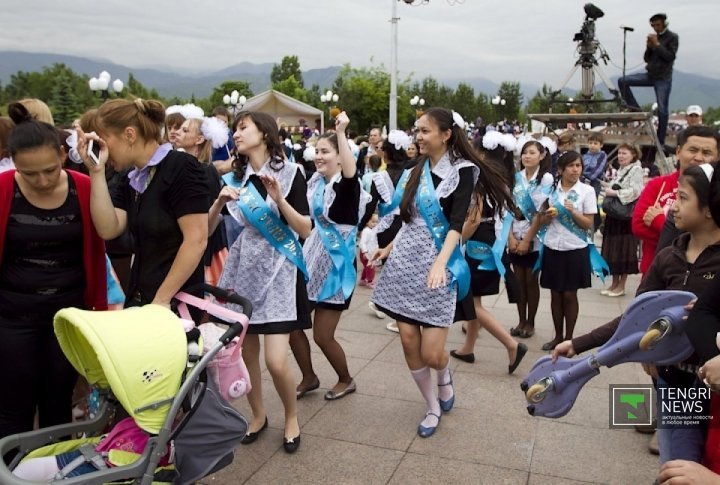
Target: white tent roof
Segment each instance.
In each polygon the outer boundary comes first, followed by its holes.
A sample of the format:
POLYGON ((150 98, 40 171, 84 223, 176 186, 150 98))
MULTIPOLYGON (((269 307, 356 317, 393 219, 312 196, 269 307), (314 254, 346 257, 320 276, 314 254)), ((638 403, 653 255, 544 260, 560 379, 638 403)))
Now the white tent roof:
POLYGON ((302 118, 306 120, 309 127, 314 128, 316 119, 320 119, 321 132, 324 132, 324 112, 321 110, 300 101, 277 91, 271 89, 257 95, 247 100, 242 110, 263 112, 269 114, 283 123, 294 126, 300 126, 299 120, 302 118))

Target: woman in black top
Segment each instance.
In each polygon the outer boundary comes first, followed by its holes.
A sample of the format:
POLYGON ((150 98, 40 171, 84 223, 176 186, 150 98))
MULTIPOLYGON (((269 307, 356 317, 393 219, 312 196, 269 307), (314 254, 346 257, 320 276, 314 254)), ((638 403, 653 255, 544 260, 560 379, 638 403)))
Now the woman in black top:
MULTIPOLYGON (((315 226, 302 248, 309 274, 307 288, 309 300, 316 302, 313 327, 314 339, 338 375, 338 383, 324 395, 326 400, 337 399, 355 391, 356 386, 349 372, 344 351, 335 338, 335 331, 343 311, 348 308, 357 277, 355 266, 355 241, 362 195, 361 186, 352 154, 345 135, 345 129, 350 121, 343 111, 336 119, 336 134, 321 135, 317 142, 315 163, 317 170, 308 183, 307 196, 315 226), (334 238, 340 239, 336 258, 342 262, 337 265, 327 248, 333 244, 334 238)), ((297 389, 297 396, 301 397, 307 392, 320 386, 312 366, 309 342, 303 330, 296 330, 291 335, 290 343, 304 377, 297 389)))
POLYGON ((90 183, 86 175, 62 169, 65 154, 55 128, 48 124, 34 120, 20 102, 9 105, 9 112, 16 124, 8 139, 9 152, 17 168, 0 174, 0 374, 5 390, 0 396, 0 437, 32 430, 34 417, 37 409, 40 428, 71 422, 72 393, 78 375, 62 352, 53 330, 53 316, 59 309, 70 306, 86 309, 106 310, 107 302, 104 244, 95 231, 90 218, 90 183))
POLYGON ((173 151, 169 143, 161 144, 161 129, 165 114, 164 106, 157 101, 115 99, 104 103, 97 112, 98 135, 79 133, 78 150, 90 172, 92 183, 92 217, 101 237, 107 240, 115 238, 129 225, 133 238, 135 252, 126 307, 151 303, 168 307, 174 295, 185 287, 204 281, 201 259, 207 245, 209 197, 205 175, 202 169, 189 154, 173 151), (117 168, 135 167, 110 195, 107 187, 104 166, 109 157, 117 168), (86 154, 90 139, 100 146, 99 162, 95 165, 86 154))

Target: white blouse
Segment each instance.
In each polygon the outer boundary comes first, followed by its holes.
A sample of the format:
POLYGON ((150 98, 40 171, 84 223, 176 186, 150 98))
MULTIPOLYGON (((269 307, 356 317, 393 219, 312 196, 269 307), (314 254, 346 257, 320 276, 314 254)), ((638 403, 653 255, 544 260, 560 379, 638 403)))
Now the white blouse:
MULTIPOLYGON (((579 181, 570 190, 564 191, 559 183, 551 197, 551 201, 556 201, 563 205, 568 198, 573 199, 573 208, 582 214, 595 214, 598 212, 597 203, 597 198, 593 187, 579 181), (573 193, 577 196, 571 197, 573 193)), ((549 225, 544 240, 544 245, 554 250, 561 251, 566 251, 585 248, 588 244, 587 238, 581 239, 567 229, 555 218, 549 225)))

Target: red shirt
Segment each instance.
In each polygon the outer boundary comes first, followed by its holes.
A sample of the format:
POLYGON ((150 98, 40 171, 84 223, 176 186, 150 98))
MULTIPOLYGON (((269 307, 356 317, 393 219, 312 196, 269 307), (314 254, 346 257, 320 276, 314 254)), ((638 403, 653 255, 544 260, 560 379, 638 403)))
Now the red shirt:
POLYGON ((642 243, 640 266, 640 272, 645 274, 649 268, 654 258, 657 246, 667 215, 676 199, 679 170, 667 175, 651 179, 641 193, 634 210, 632 220, 632 232, 642 243), (657 202, 659 207, 663 208, 663 213, 656 216, 650 226, 645 225, 643 217, 647 209, 657 202))

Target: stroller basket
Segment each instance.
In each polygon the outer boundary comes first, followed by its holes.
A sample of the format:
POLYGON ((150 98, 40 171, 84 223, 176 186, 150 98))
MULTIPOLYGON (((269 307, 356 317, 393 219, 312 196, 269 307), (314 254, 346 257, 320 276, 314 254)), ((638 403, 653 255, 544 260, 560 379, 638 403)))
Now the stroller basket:
MULTIPOLYGON (((214 389, 206 388, 204 380, 205 369, 223 347, 239 335, 241 343, 247 329, 252 310, 252 304, 245 298, 208 285, 197 285, 187 292, 208 292, 218 299, 234 303, 243 307, 243 313, 233 312, 214 303, 179 293, 177 299, 184 300, 231 325, 217 343, 211 347, 193 367, 187 370, 187 339, 177 316, 169 310, 157 305, 112 312, 92 312, 69 308, 61 310, 55 317, 55 332, 64 353, 79 373, 87 378, 91 385, 110 389, 139 427, 151 435, 144 450, 131 464, 108 468, 50 483, 75 484, 101 484, 120 480, 128 483, 148 485, 156 483, 155 472, 173 440, 175 455, 175 476, 172 483, 192 483, 228 464, 232 459, 233 451, 245 434, 248 425, 245 418, 220 397, 214 389), (184 402, 190 402, 189 416, 180 429, 173 428, 184 402), (129 348, 134 350, 126 356, 129 348)), ((18 455, 9 467, 0 459, 0 482, 4 485, 36 484, 13 475, 11 470, 21 458, 38 449, 57 442, 62 437, 83 433, 89 436, 100 434, 109 421, 113 410, 104 402, 97 414, 92 420, 66 424, 9 436, 0 440, 0 455, 17 449, 18 455)))

